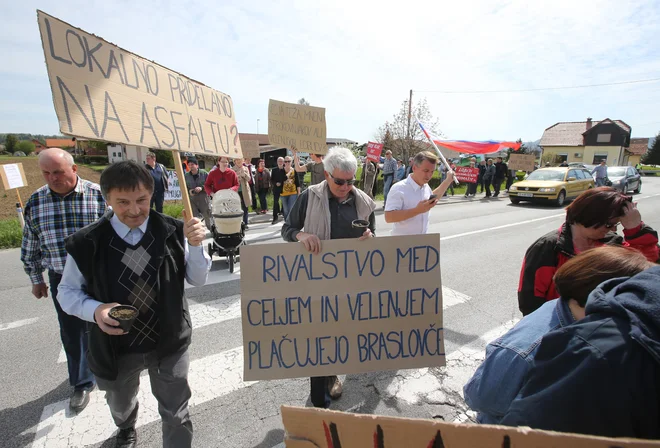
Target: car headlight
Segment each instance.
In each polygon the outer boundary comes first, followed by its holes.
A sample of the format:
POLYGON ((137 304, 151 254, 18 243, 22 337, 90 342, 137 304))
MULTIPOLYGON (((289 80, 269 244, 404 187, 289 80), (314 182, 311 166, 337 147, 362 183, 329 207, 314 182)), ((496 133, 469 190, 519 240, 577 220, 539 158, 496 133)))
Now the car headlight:
POLYGON ((551 193, 555 192, 555 188, 545 187, 547 188, 539 188, 538 192, 539 191, 541 193, 551 193))
POLYGON ((517 189, 517 187, 515 186, 511 186, 509 190, 512 191, 516 191, 517 189))

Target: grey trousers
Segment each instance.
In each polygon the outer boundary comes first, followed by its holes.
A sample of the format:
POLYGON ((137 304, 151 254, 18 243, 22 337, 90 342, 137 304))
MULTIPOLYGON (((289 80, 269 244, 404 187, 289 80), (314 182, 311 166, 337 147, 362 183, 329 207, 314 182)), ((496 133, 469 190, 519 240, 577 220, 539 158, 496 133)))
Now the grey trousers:
POLYGON ((212 226, 211 216, 210 201, 208 196, 204 191, 195 195, 191 195, 190 199, 192 210, 193 215, 196 217, 202 216, 204 220, 206 227, 210 230, 212 226))
POLYGON ((134 427, 137 419, 139 406, 137 399, 140 375, 143 370, 148 369, 152 392, 158 403, 158 408, 162 421, 163 448, 183 448, 192 447, 193 429, 188 408, 188 402, 191 396, 191 392, 187 378, 190 361, 187 349, 165 357, 159 361, 154 351, 144 354, 128 354, 120 356, 118 360, 119 374, 115 381, 109 381, 97 378, 98 388, 106 392, 106 399, 115 423, 118 428, 123 429, 134 427))

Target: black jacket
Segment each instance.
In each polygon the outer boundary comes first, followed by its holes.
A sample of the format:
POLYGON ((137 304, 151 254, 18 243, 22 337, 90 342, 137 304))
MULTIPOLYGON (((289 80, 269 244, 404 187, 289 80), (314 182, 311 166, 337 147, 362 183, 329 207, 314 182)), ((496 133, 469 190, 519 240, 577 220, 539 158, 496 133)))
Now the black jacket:
POLYGON ((494 164, 496 170, 494 178, 497 179, 503 179, 508 176, 508 167, 506 163, 502 162, 498 162, 494 164))
POLYGON ((519 396, 512 404, 501 424, 512 426, 528 426, 538 429, 613 437, 629 437, 649 439, 660 439, 660 265, 649 269, 633 277, 608 280, 591 293, 587 302, 585 319, 544 336, 535 359, 535 363, 519 396))
POLYGON ((283 168, 276 167, 271 170, 270 182, 272 187, 273 192, 281 193, 282 191, 283 185, 286 179, 286 173, 283 168), (275 185, 280 182, 280 186, 275 185))
MULTIPOLYGON (((191 324, 187 303, 184 297, 185 265, 185 253, 183 227, 183 222, 151 210, 149 218, 149 224, 156 239, 164 244, 163 256, 159 263, 159 293, 158 297, 160 326, 160 335, 157 348, 157 355, 161 358, 187 347, 191 340, 191 324)), ((109 284, 116 280, 108 278, 106 262, 109 245, 105 243, 113 231, 110 221, 113 212, 109 211, 99 220, 71 235, 66 241, 66 250, 75 260, 85 280, 88 294, 96 300, 105 303, 111 303, 115 301, 109 294, 112 289, 109 284)), ((108 380, 116 380, 118 371, 117 364, 118 339, 103 332, 95 325, 90 325, 89 342, 87 357, 90 368, 95 376, 108 380)))

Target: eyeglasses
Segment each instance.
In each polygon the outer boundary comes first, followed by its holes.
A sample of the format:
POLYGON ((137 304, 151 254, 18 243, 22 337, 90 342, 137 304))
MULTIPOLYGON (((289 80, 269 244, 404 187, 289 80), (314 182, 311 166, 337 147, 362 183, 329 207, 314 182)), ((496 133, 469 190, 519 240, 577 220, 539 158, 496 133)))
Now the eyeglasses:
POLYGON ((345 186, 343 185, 347 184, 350 186, 355 185, 353 184, 357 181, 356 180, 355 178, 349 180, 347 179, 342 179, 336 178, 330 174, 328 173, 329 175, 333 180, 335 184, 339 186, 345 186))

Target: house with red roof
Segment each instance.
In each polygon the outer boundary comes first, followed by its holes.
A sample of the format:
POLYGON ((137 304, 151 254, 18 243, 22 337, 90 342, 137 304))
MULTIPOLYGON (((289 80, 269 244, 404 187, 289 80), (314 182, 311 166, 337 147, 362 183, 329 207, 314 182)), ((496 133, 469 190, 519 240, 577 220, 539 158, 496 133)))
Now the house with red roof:
POLYGON ((624 165, 635 165, 639 160, 637 147, 631 151, 631 127, 622 120, 612 120, 608 118, 597 122, 589 118, 583 122, 559 122, 545 130, 539 144, 543 149, 543 158, 550 154, 555 156, 554 163, 569 162, 578 162, 593 165, 598 164, 604 159, 609 166, 624 165))

